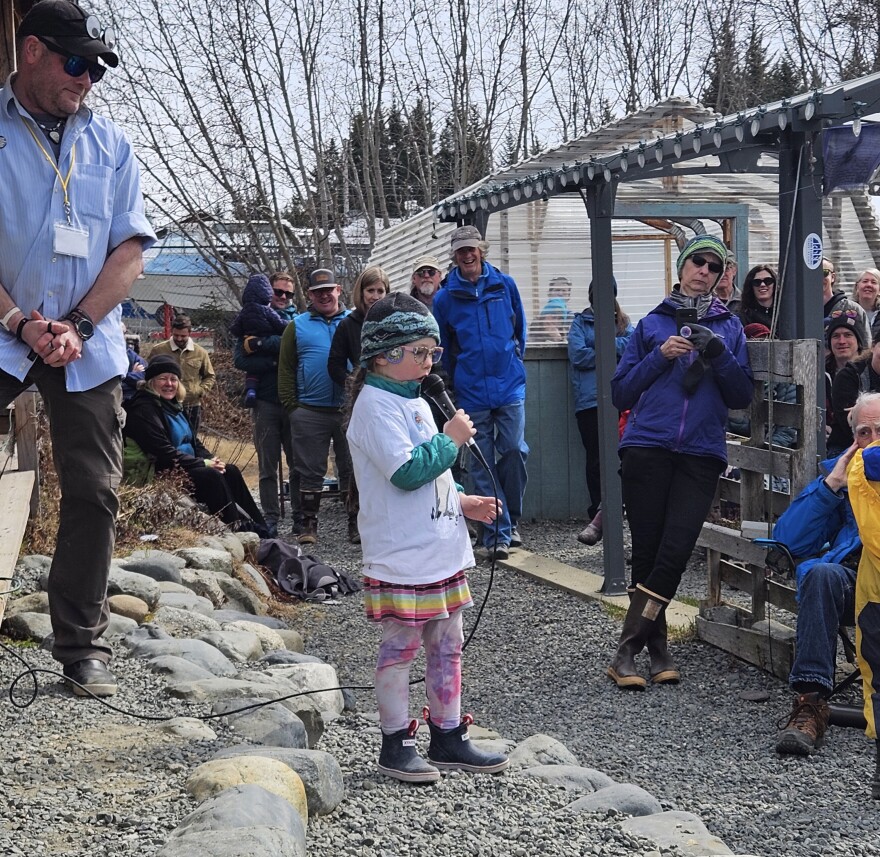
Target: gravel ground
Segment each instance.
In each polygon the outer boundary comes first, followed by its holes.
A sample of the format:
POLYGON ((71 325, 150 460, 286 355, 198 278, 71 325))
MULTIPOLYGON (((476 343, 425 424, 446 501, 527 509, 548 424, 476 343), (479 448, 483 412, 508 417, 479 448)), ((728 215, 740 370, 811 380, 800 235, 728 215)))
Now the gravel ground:
MULTIPOLYGON (((874 749, 857 730, 832 728, 822 752, 812 758, 778 757, 774 751, 775 722, 791 708, 785 684, 697 640, 678 643, 672 647, 684 677, 682 683, 631 694, 619 691, 604 674, 621 626, 594 602, 584 601, 499 569, 476 635, 464 656, 464 709, 474 713, 477 723, 517 742, 539 731, 560 740, 587 766, 647 789, 667 808, 693 812, 736 853, 780 857, 800 855, 880 855, 869 785, 874 749), (744 691, 766 691, 764 703, 743 700, 744 691)), ((160 734, 156 727, 69 696, 47 675, 36 704, 22 711, 12 707, 4 692, 21 667, 0 651, 0 724, 3 730, 4 801, 0 801, 0 855, 154 855, 169 833, 194 805, 183 789, 190 770, 215 752, 215 742, 184 742, 160 734)), ((330 727, 319 745, 337 756, 346 777, 347 799, 333 815, 311 820, 308 834, 310 855, 518 855, 659 855, 621 830, 616 818, 566 814, 570 795, 515 774, 485 778, 452 773, 430 788, 410 787, 381 777, 374 771, 379 742, 372 692, 356 691, 358 713, 345 716, 330 727)), ((344 683, 371 685, 378 633, 364 618, 359 595, 337 605, 302 609, 307 651, 335 664, 344 683)), ((573 540, 583 521, 526 523, 520 528, 528 550, 601 572, 601 547, 585 548, 573 540)), ((161 679, 119 650, 113 665, 121 681, 117 705, 145 713, 180 712, 180 704, 166 697, 161 679)), ((330 501, 322 511, 320 557, 341 569, 357 574, 359 550, 332 537, 346 532, 340 504, 330 501)), ((705 564, 695 557, 680 591, 698 598, 704 592, 705 564)), ((478 605, 486 595, 490 571, 480 566, 470 577, 478 605)), ((48 653, 29 648, 22 653, 39 667, 54 668, 48 653)), ((214 721, 221 743, 233 741, 226 728, 214 721)), ((418 686, 413 692, 413 712, 422 703, 418 686)), ((466 617, 466 630, 474 624, 477 609, 466 617)))

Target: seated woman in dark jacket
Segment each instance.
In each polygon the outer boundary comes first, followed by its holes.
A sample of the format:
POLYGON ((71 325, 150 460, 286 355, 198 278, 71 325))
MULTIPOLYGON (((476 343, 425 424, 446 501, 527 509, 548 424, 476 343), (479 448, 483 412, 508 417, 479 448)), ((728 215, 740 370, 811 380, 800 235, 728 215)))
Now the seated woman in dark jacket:
POLYGON ((266 537, 265 522, 246 485, 238 468, 215 457, 195 437, 181 404, 185 395, 185 389, 180 381, 180 367, 171 355, 158 355, 150 359, 145 370, 143 385, 130 400, 124 402, 127 418, 124 435, 138 444, 145 454, 154 461, 156 471, 169 470, 177 467, 185 472, 192 486, 191 494, 196 501, 205 504, 210 512, 235 529, 255 531, 266 537))

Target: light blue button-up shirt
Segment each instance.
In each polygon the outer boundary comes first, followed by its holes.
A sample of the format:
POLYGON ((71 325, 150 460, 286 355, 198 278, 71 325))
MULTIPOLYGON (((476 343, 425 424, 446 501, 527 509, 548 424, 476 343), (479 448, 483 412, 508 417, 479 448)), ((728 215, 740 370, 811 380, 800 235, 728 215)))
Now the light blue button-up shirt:
MULTIPOLYGON (((145 250, 157 239, 144 213, 139 171, 131 146, 120 128, 84 107, 66 121, 58 162, 59 173, 66 178, 75 145, 75 160, 68 187, 72 225, 88 230, 88 257, 81 258, 53 253, 55 223, 66 223, 62 183, 31 134, 28 125, 51 158, 51 149, 42 132, 15 97, 9 77, 0 92, 0 283, 27 317, 35 309, 48 318, 61 319, 81 301, 91 289, 111 251, 130 238, 142 236, 145 250)), ((126 375, 128 363, 121 327, 121 307, 117 307, 97 324, 94 336, 84 344, 82 358, 66 366, 66 386, 70 393, 91 389, 113 377, 126 375)), ((0 369, 23 380, 31 367, 28 347, 0 328, 0 369)))

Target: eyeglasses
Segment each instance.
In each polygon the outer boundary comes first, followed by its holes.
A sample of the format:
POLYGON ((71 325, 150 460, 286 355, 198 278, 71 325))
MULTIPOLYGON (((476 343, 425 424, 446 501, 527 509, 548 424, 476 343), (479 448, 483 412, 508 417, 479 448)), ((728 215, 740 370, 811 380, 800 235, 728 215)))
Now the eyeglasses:
POLYGON ((101 80, 107 68, 83 57, 74 55, 43 38, 37 37, 51 51, 66 58, 63 68, 70 77, 79 77, 87 71, 91 83, 96 83, 101 80))
POLYGON ((826 277, 831 275, 835 273, 833 269, 823 268, 823 277, 826 277))
POLYGON ((712 262, 700 255, 693 255, 689 257, 695 267, 700 268, 707 266, 710 272, 716 274, 720 274, 724 269, 722 262, 712 262))
POLYGON ((401 346, 401 350, 405 352, 409 352, 413 355, 413 359, 419 364, 423 364, 429 355, 432 363, 437 363, 442 356, 444 349, 441 347, 435 347, 431 348, 423 346, 409 347, 405 346, 401 346))
POLYGON ((414 276, 425 277, 432 277, 439 272, 435 269, 430 267, 423 267, 414 272, 414 276))
POLYGON ((753 287, 764 286, 762 285, 770 286, 775 285, 775 278, 771 277, 765 277, 763 278, 754 278, 751 280, 751 284, 753 287))
POLYGON ((294 297, 294 292, 281 289, 277 288, 273 288, 273 292, 276 297, 285 299, 289 300, 294 297))

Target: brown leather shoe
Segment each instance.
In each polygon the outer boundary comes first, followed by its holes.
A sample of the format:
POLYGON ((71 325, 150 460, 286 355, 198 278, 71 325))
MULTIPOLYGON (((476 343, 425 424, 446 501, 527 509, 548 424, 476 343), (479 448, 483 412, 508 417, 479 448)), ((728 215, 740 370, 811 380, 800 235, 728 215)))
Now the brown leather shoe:
POLYGON ((776 752, 784 754, 809 755, 817 751, 822 745, 829 721, 829 710, 827 702, 816 692, 800 694, 795 700, 792 711, 785 726, 777 737, 776 752))

